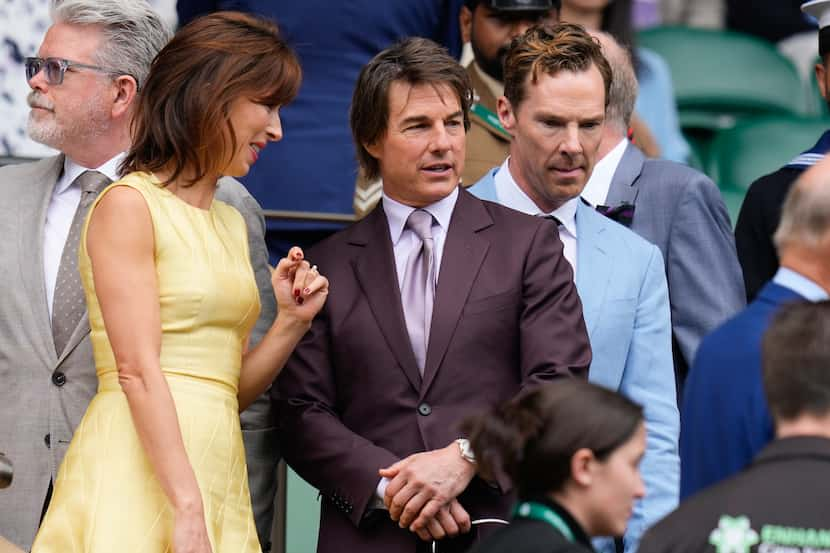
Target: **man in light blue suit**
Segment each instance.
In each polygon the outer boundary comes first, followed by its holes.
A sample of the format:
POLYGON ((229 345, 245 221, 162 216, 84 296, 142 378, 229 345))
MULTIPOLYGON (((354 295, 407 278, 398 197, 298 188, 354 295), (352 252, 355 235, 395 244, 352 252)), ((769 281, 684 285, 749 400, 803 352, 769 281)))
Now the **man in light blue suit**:
MULTIPOLYGON (((509 158, 469 189, 473 194, 532 215, 556 218, 566 258, 572 264, 593 352, 589 380, 619 391, 644 406, 648 436, 647 451, 640 467, 648 494, 636 507, 624 537, 625 552, 635 551, 643 531, 677 506, 679 483, 678 435, 679 427, 671 345, 671 326, 667 284, 660 249, 590 207, 580 196, 596 160, 606 114, 609 86, 613 86, 612 69, 597 43, 580 27, 565 24, 549 29, 533 29, 514 42, 505 62, 505 96, 498 99, 498 116, 512 137, 509 158)), ((614 541, 605 538, 595 543, 601 552, 614 552, 614 541)))

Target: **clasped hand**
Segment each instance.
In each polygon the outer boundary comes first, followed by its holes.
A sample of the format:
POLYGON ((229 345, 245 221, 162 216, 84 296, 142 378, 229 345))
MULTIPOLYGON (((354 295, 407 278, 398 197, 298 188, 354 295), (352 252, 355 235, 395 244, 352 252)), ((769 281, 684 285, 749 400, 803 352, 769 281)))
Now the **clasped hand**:
POLYGON ((475 474, 475 466, 462 457, 454 441, 445 448, 411 455, 386 468, 379 470, 380 476, 390 480, 383 499, 391 517, 402 528, 408 528, 425 541, 455 536, 469 531, 471 527, 470 516, 456 499, 465 489, 475 474))

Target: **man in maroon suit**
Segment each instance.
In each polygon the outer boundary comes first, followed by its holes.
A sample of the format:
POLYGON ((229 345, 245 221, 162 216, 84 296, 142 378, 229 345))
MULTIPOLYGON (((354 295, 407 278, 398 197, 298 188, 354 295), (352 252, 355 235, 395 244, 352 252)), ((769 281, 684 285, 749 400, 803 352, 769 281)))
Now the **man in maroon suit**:
MULTIPOLYGON (((511 500, 506 482, 486 482, 475 476, 476 466, 457 424, 468 415, 495 406, 523 389, 565 375, 585 376, 591 355, 576 289, 552 221, 531 217, 475 198, 457 185, 463 167, 471 88, 466 72, 440 47, 426 39, 412 38, 383 51, 362 69, 352 101, 351 124, 359 159, 367 177, 383 179, 383 201, 368 217, 309 250, 308 257, 325 271, 332 283, 328 301, 278 380, 282 443, 286 460, 304 478, 321 491, 322 499, 318 552, 428 552, 430 539, 441 540, 440 551, 465 551, 477 533, 469 531, 471 519, 508 516, 511 500)), ((572 168, 550 170, 579 172, 579 159, 572 168)))

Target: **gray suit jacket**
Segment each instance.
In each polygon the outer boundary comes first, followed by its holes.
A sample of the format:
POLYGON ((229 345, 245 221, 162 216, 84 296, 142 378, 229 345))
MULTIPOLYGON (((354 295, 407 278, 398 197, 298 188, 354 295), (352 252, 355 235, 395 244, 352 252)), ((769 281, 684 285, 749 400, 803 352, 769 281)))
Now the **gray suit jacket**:
MULTIPOLYGON (((673 338, 682 359, 676 359, 676 365, 691 366, 696 350, 703 337, 745 306, 745 291, 728 213, 716 185, 705 175, 687 166, 670 161, 647 159, 633 144, 628 146, 613 176, 606 203, 612 207, 624 202, 635 204, 635 211, 631 229, 660 248, 664 259, 669 290, 673 338)), ((680 378, 685 377, 685 370, 678 370, 680 378)))
MULTIPOLYGON (((53 189, 63 167, 64 157, 60 155, 34 162, 0 168, 0 338, 0 447, 15 464, 14 481, 8 489, 0 491, 0 535, 28 551, 36 532, 50 479, 54 479, 75 429, 97 389, 97 382, 86 316, 78 325, 63 352, 55 352, 46 297, 43 268, 43 232, 46 213, 53 189)), ((267 252, 264 241, 264 221, 260 207, 239 182, 223 178, 216 197, 236 207, 244 215, 249 232, 250 253, 262 302, 262 312, 252 340, 259 340, 275 316, 276 306, 270 280, 267 252)), ((249 465, 252 490, 269 491, 272 496, 255 498, 255 512, 264 514, 273 502, 274 475, 277 456, 268 415, 268 396, 261 398, 243 416, 243 427, 250 429, 244 436, 249 465)))

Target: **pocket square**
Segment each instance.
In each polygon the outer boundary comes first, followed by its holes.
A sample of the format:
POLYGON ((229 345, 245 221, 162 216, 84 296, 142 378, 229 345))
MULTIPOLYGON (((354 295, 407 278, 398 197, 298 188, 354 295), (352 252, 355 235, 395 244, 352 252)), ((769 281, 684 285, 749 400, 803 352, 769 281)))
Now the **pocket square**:
POLYGON ((597 211, 617 222, 627 227, 630 227, 633 219, 635 208, 634 204, 625 202, 613 207, 602 205, 597 205, 596 207, 597 211))

